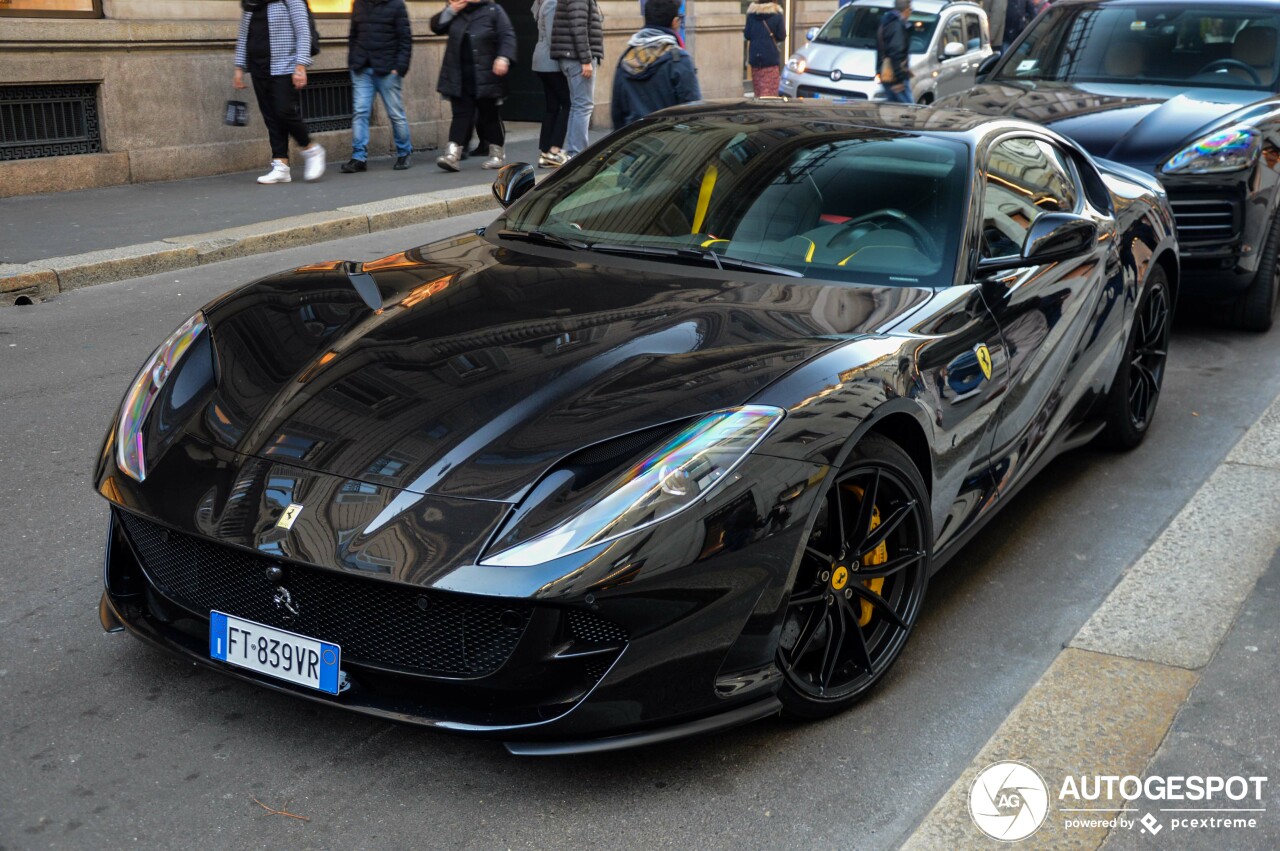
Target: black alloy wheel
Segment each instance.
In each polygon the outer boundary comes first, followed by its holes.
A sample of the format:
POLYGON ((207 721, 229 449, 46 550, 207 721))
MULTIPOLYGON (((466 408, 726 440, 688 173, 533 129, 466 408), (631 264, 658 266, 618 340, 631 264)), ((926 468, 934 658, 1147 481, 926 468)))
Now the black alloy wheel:
POLYGON ((1108 401, 1106 426, 1102 434, 1103 441, 1114 448, 1131 449, 1140 444, 1149 429, 1157 408, 1166 367, 1172 312, 1171 295, 1163 267, 1156 265, 1151 269, 1146 288, 1136 310, 1124 358, 1117 371, 1108 401))
POLYGON ((786 678, 780 694, 786 717, 801 719, 825 718, 850 706, 884 675, 903 649, 920 610, 927 584, 932 547, 932 533, 927 492, 922 478, 905 452, 889 439, 872 434, 862 440, 843 469, 833 477, 800 560, 779 642, 778 663, 786 678))

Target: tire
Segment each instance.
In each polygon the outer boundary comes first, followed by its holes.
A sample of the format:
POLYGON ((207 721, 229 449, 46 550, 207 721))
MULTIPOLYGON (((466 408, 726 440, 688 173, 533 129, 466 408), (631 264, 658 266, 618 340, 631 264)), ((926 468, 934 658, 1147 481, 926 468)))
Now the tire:
POLYGON ((1135 448, 1144 440, 1156 412, 1166 365, 1172 313, 1172 296, 1164 268, 1157 263, 1152 268, 1136 310, 1121 362, 1113 379, 1106 405, 1106 424, 1099 437, 1099 443, 1114 449, 1127 450, 1135 448))
POLYGON ((1232 325, 1243 330, 1261 333, 1270 330, 1274 322, 1278 303, 1280 303, 1280 265, 1276 262, 1280 249, 1280 215, 1273 223, 1253 281, 1232 308, 1230 317, 1232 325))
POLYGON ((896 443, 873 433, 861 440, 840 472, 831 476, 828 490, 805 545, 785 615, 778 648, 778 664, 785 681, 779 693, 784 717, 796 720, 822 719, 847 709, 879 682, 900 654, 916 621, 927 587, 933 540, 927 490, 921 475, 905 452, 896 443))

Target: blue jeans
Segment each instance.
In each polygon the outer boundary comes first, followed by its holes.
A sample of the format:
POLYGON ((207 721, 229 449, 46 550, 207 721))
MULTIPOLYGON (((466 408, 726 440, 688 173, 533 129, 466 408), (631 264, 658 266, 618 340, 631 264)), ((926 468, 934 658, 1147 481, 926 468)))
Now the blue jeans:
POLYGON ((398 74, 377 75, 371 68, 366 67, 360 71, 351 71, 353 89, 352 146, 352 159, 363 161, 367 160, 367 148, 369 141, 369 125, 375 91, 381 97, 385 110, 392 125, 397 154, 405 157, 412 153, 410 131, 403 106, 401 91, 402 79, 398 74))
POLYGON ((909 81, 903 84, 903 90, 899 92, 894 91, 887 86, 882 86, 882 91, 887 101, 908 104, 913 104, 914 100, 909 81))
POLYGON ((575 60, 560 59, 558 63, 568 82, 570 91, 570 107, 567 130, 563 149, 569 156, 575 156, 589 145, 588 130, 594 106, 593 96, 595 73, 589 78, 583 77, 581 63, 575 60))

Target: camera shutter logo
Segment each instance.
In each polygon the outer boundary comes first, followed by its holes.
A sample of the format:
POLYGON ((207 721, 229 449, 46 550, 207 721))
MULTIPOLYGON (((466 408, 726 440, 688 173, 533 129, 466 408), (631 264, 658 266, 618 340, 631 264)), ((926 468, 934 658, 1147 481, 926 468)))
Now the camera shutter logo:
POLYGON ((980 830, 993 839, 1012 842, 1026 838, 1036 832, 1046 820, 1049 807, 1049 791, 1043 777, 1034 769, 1022 763, 1011 761, 1002 761, 988 766, 979 773, 971 787, 968 802, 971 818, 980 830))

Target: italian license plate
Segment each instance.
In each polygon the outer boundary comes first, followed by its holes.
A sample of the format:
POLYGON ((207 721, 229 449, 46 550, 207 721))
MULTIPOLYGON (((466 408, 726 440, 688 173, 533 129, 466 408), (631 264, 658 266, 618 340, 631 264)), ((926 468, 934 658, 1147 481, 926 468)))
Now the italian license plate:
POLYGON ((210 618, 210 657, 232 665, 336 695, 339 689, 340 646, 310 638, 219 612, 213 611, 210 618))

